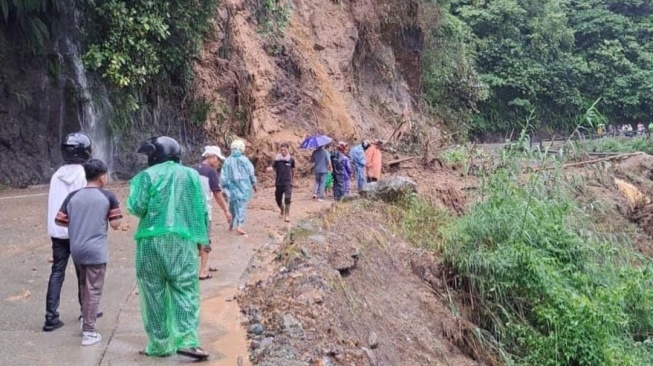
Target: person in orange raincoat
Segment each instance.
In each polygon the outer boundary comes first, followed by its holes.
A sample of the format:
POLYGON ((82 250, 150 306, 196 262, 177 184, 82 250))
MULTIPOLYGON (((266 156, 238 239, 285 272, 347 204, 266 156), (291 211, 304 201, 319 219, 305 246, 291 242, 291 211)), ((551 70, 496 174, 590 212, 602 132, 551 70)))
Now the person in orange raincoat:
POLYGON ((369 145, 369 146, 365 151, 366 169, 367 183, 374 182, 379 180, 381 176, 382 164, 382 154, 380 149, 383 143, 381 140, 378 140, 369 145))

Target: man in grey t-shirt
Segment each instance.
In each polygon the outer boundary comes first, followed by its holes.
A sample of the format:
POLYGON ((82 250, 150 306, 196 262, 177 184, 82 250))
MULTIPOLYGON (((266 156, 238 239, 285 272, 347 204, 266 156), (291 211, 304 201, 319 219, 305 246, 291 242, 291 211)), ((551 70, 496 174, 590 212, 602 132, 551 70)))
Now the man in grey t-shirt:
POLYGON ((315 183, 316 181, 315 190, 315 194, 312 198, 316 198, 320 201, 325 198, 325 191, 326 177, 328 172, 332 170, 331 165, 329 153, 324 147, 318 147, 312 154, 311 161, 314 165, 315 173, 315 183))
POLYGON ((100 342, 101 337, 95 328, 96 317, 105 277, 108 254, 107 230, 109 223, 114 230, 119 228, 122 215, 117 198, 112 192, 103 189, 107 181, 107 173, 108 169, 105 163, 97 159, 92 159, 83 164, 87 182, 86 187, 68 194, 54 220, 57 225, 68 227, 71 254, 79 273, 82 303, 82 312, 83 332, 82 345, 87 346, 100 342))

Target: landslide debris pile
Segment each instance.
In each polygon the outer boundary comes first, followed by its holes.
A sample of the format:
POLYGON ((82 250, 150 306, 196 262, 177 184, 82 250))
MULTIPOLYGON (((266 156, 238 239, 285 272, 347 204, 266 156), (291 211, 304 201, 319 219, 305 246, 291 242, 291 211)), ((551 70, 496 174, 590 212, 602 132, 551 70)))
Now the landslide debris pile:
POLYGON ((284 240, 266 246, 253 260, 249 284, 238 300, 247 317, 251 340, 251 357, 254 364, 271 366, 324 365, 481 365, 464 354, 456 345, 462 329, 471 328, 467 322, 452 315, 448 307, 425 280, 428 275, 433 285, 438 282, 433 273, 437 268, 433 257, 427 252, 413 247, 396 234, 395 217, 387 205, 381 202, 358 200, 339 205, 323 217, 302 223, 291 230, 284 240))

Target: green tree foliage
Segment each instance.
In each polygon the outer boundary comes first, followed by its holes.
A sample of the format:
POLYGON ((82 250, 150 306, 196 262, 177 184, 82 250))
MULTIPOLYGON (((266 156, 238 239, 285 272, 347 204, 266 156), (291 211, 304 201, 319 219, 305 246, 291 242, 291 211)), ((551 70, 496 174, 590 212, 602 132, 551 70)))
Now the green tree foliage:
POLYGON ((143 0, 130 1, 122 0, 110 0, 106 1, 88 0, 86 4, 86 23, 84 27, 88 44, 88 50, 84 56, 85 65, 92 70, 97 70, 113 87, 139 89, 154 80, 161 82, 161 78, 176 85, 186 86, 192 77, 191 59, 197 54, 202 37, 210 25, 210 19, 216 8, 216 1, 187 1, 179 0, 165 1, 143 0))
POLYGON ((479 102, 487 98, 487 89, 476 70, 474 59, 473 39, 473 35, 469 28, 458 18, 448 12, 449 3, 439 4, 439 9, 433 10, 434 5, 426 3, 424 7, 424 13, 434 12, 435 16, 425 16, 424 23, 433 23, 433 19, 439 18, 439 26, 425 30, 422 79, 423 98, 428 105, 449 121, 460 123, 471 116, 470 112, 475 111, 479 102))
POLYGON ((476 132, 507 131, 518 127, 517 122, 523 120, 535 108, 537 117, 536 127, 559 131, 573 127, 583 108, 598 98, 603 98, 601 107, 609 121, 637 121, 651 114, 650 100, 653 96, 653 8, 650 0, 454 0, 450 12, 472 31, 478 70, 482 80, 489 87, 489 98, 481 104, 473 128, 476 132))

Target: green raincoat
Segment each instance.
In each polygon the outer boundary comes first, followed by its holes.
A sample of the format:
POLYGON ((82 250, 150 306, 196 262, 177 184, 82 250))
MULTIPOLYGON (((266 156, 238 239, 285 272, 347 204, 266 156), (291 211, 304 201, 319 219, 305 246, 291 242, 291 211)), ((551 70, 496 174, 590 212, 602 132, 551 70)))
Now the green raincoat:
POLYGON ((136 273, 139 292, 142 318, 149 342, 145 350, 150 356, 162 356, 175 353, 179 349, 199 346, 197 331, 199 320, 199 306, 200 300, 198 276, 198 252, 197 243, 208 244, 206 202, 199 174, 194 170, 174 162, 169 161, 152 166, 135 176, 131 181, 127 207, 130 213, 140 217, 139 225, 135 234, 136 244, 136 273))

